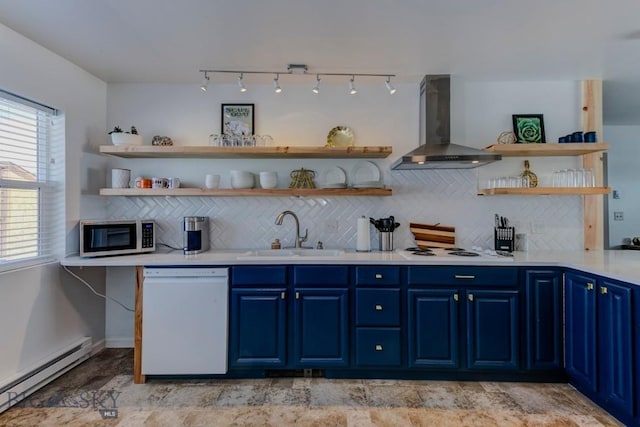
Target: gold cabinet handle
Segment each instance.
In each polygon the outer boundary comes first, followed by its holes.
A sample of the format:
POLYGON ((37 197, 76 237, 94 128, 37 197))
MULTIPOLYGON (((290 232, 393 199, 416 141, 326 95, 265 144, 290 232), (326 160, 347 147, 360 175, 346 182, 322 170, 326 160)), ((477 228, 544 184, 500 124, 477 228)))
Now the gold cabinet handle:
POLYGON ((382 279, 383 277, 383 275, 379 273, 376 273, 375 276, 376 279, 382 279))
POLYGON ((594 289, 594 284, 590 282, 589 281, 586 285, 586 289, 589 291, 590 291, 594 289))
POLYGON ((375 345, 375 350, 377 351, 381 351, 383 350, 383 346, 379 344, 375 345))
POLYGON ((300 293, 298 292, 296 292, 296 299, 299 299, 300 297, 300 293))
POLYGON ((285 299, 286 298, 286 294, 285 292, 281 292, 281 299, 285 299))
POLYGON ((456 293, 452 295, 454 296, 453 297, 454 301, 456 301, 456 303, 459 299, 459 295, 456 293))
POLYGON ((471 301, 475 300, 474 299, 474 298, 473 294, 469 294, 468 296, 468 300, 471 301))
POLYGON ((475 275, 459 275, 457 274, 453 277, 456 279, 475 279, 475 275))
POLYGON ((377 311, 381 311, 383 310, 383 306, 379 304, 376 304, 375 306, 375 310, 377 311))
POLYGON ((607 287, 603 286, 600 289, 602 295, 607 294, 608 292, 608 291, 607 287))

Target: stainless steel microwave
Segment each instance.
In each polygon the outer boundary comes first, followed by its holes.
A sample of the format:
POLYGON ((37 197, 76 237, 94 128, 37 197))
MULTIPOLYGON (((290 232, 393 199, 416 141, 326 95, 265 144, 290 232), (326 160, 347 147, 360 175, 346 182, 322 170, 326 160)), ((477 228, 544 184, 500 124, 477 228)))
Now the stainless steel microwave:
POLYGON ((79 225, 80 245, 80 257, 89 257, 132 254, 151 252, 155 251, 156 243, 155 222, 151 220, 81 220, 79 225))

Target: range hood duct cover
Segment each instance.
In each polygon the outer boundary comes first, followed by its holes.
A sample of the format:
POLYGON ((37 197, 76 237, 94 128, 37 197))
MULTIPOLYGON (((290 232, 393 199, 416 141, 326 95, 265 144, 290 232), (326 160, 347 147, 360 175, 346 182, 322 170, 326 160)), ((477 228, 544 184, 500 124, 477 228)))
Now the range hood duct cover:
POLYGON ((501 159, 502 155, 486 152, 482 150, 450 143, 450 75, 428 75, 423 78, 420 87, 420 146, 406 154, 396 161, 391 168, 396 170, 419 169, 452 169, 475 168, 501 159))

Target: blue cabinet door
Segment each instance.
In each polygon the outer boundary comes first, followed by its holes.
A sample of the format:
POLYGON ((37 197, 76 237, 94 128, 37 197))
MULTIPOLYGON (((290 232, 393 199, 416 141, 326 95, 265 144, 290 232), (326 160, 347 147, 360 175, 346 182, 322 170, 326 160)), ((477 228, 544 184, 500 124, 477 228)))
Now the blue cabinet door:
POLYGON ((408 362, 410 367, 437 368, 458 368, 460 364, 459 351, 459 295, 458 290, 452 289, 432 290, 408 289, 408 362))
POLYGON ((349 364, 348 351, 348 331, 349 323, 347 297, 349 289, 313 288, 296 288, 294 304, 294 354, 295 362, 298 367, 316 368, 345 366, 349 364))
POLYGON ((276 367, 284 367, 286 363, 286 288, 279 289, 232 289, 231 296, 229 343, 229 362, 231 367, 253 368, 276 367))
POLYGON ((526 355, 527 369, 561 369, 563 362, 563 327, 562 316, 563 312, 562 297, 562 273, 557 270, 525 270, 526 305, 526 334, 527 346, 526 355))
POLYGON ((467 336, 467 368, 475 370, 484 370, 489 369, 510 370, 519 368, 519 294, 518 290, 466 290, 467 336))
POLYGON ((633 380, 638 373, 634 373, 632 344, 633 340, 632 329, 633 325, 632 314, 632 291, 630 287, 611 281, 603 280, 598 283, 597 305, 598 309, 599 387, 599 392, 610 405, 614 406, 628 414, 633 415, 634 406, 633 391, 633 380))
POLYGON ((595 287, 597 278, 568 272, 565 277, 565 338, 566 370, 572 383, 585 388, 593 392, 597 390, 596 365, 596 294, 595 287))

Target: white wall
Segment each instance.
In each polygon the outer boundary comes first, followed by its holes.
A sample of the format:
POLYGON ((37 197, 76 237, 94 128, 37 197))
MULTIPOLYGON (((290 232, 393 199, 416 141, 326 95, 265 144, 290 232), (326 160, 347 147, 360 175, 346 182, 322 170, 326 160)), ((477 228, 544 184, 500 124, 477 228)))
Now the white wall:
MULTIPOLYGON (((186 215, 208 215, 211 220, 211 248, 265 248, 276 237, 287 245, 293 243, 293 223, 288 220, 281 226, 274 225, 275 215, 288 208, 300 216, 302 229, 309 228, 309 245, 322 240, 326 247, 355 248, 356 219, 362 215, 378 218, 393 215, 402 224, 395 234, 395 245, 400 248, 415 245, 408 227, 409 222, 441 223, 456 226, 457 245, 493 247, 493 212, 508 216, 520 232, 530 233, 529 245, 532 250, 561 249, 581 250, 583 241, 581 196, 527 196, 499 197, 477 196, 478 179, 483 182, 493 175, 513 175, 523 171, 523 159, 513 158, 481 168, 468 170, 393 171, 388 167, 395 159, 418 145, 418 84, 397 84, 398 92, 390 97, 381 82, 359 83, 357 96, 348 96, 344 83, 323 84, 320 96, 312 94, 313 78, 306 84, 287 84, 282 76, 283 93, 274 95, 271 84, 248 84, 248 91, 242 95, 234 84, 221 85, 211 84, 207 93, 200 91, 196 77, 191 85, 110 84, 108 88, 107 122, 109 129, 118 124, 125 129, 135 124, 148 145, 154 135, 169 135, 176 145, 207 145, 209 134, 220 132, 220 104, 230 102, 255 103, 256 133, 273 135, 277 145, 323 146, 330 129, 337 125, 350 126, 356 135, 356 145, 391 145, 394 153, 389 158, 374 160, 384 175, 385 183, 393 189, 393 197, 269 198, 110 197, 108 201, 108 217, 147 217, 155 219, 160 227, 159 240, 175 246, 181 246, 181 218, 186 215)), ((512 129, 512 113, 543 113, 548 142, 580 128, 580 85, 575 81, 533 82, 494 82, 466 80, 454 77, 452 84, 452 137, 455 142, 481 148, 494 143, 499 132, 512 129)), ((222 187, 229 187, 228 171, 233 169, 278 171, 280 188, 288 186, 290 171, 302 167, 317 171, 319 183, 324 172, 337 165, 349 172, 359 160, 333 160, 127 159, 109 158, 109 165, 131 168, 133 176, 179 176, 187 186, 201 187, 206 173, 222 173, 222 187)), ((117 343, 127 342, 124 336, 133 319, 113 303, 107 306, 107 341, 117 343)), ((553 170, 578 166, 578 158, 531 158, 531 167, 542 181, 550 179, 553 170)), ((135 272, 131 269, 113 275, 108 281, 107 292, 133 305, 131 286, 135 272)), ((372 231, 372 247, 377 247, 377 236, 372 231)))
MULTIPOLYGON (((89 164, 104 174, 104 160, 92 154, 99 145, 105 143, 106 115, 106 84, 63 59, 0 24, 0 57, 2 61, 0 76, 0 88, 61 110, 65 115, 66 155, 65 203, 66 215, 65 233, 67 253, 77 252, 77 220, 88 211, 104 213, 104 201, 98 201, 100 207, 92 208, 82 200, 81 193, 89 191, 86 169, 89 164)), ((0 321, 3 327, 0 333, 0 381, 20 371, 83 336, 91 336, 98 342, 104 339, 104 301, 96 297, 85 287, 67 275, 58 264, 53 264, 0 275, 0 321)), ((104 290, 104 269, 88 269, 79 273, 96 285, 97 290, 104 290)))
POLYGON ((613 192, 608 197, 609 243, 611 247, 619 246, 627 239, 640 236, 640 194, 636 183, 639 168, 640 150, 640 126, 605 126, 604 131, 606 137, 605 140, 611 144, 608 153, 608 185, 619 194, 619 199, 613 199, 613 192), (622 212, 624 220, 620 221, 614 221, 613 216, 616 211, 622 212))

